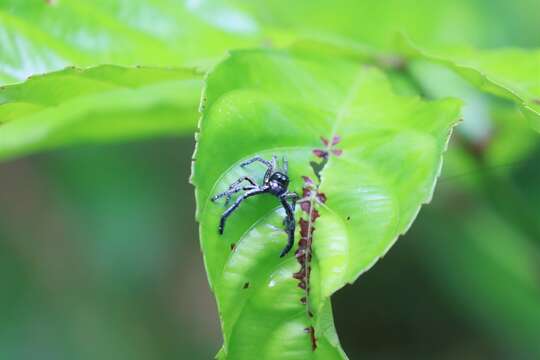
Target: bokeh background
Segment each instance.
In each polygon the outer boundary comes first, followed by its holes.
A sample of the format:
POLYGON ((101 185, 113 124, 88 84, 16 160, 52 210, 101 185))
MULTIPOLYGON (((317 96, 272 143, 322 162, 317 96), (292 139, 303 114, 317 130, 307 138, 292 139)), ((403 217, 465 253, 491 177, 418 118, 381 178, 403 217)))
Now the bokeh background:
MULTIPOLYGON (((192 134, 181 138, 156 139, 122 144, 79 145, 0 163, 0 359, 211 359, 222 343, 214 300, 208 288, 197 237, 193 190, 188 181, 194 141, 192 134)), ((345 287, 334 298, 334 315, 342 344, 351 359, 540 359, 540 188, 540 140, 512 104, 480 94, 443 68, 415 62, 413 72, 430 75, 419 86, 427 97, 454 95, 466 99, 465 120, 454 136, 432 204, 424 208, 409 233, 400 239, 384 259, 352 286, 345 287)), ((398 24, 426 42, 462 41, 485 48, 513 46, 540 48, 540 3, 536 0, 442 1, 445 11, 431 15, 428 1, 405 1, 371 2, 337 1, 335 12, 319 11, 317 0, 308 7, 285 1, 267 10, 257 1, 243 3, 244 11, 284 32, 290 29, 338 34, 374 45, 386 46, 384 36, 398 24), (364 9, 387 13, 386 22, 363 24, 356 18, 369 19, 364 9), (302 22, 293 16, 303 14, 302 22)))

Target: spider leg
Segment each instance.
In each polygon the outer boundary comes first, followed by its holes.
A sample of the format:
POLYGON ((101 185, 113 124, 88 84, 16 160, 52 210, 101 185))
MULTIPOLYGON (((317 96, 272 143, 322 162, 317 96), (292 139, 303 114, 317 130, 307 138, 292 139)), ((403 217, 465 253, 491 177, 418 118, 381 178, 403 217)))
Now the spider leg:
POLYGON ((246 176, 243 176, 231 184, 227 190, 212 197, 211 201, 215 201, 225 196, 227 197, 227 203, 231 200, 231 195, 243 189, 244 190, 249 190, 257 186, 255 181, 250 177, 246 176), (243 188, 239 186, 243 181, 247 181, 253 186, 249 187, 245 187, 243 188))
POLYGON ((280 253, 280 257, 283 257, 290 251, 294 244, 295 224, 294 212, 293 207, 287 201, 285 196, 281 196, 280 199, 282 205, 286 212, 286 217, 284 223, 286 232, 288 236, 288 240, 287 244, 280 253))
POLYGON ((256 156, 244 162, 239 166, 244 167, 254 162, 260 162, 266 166, 267 166, 267 170, 264 177, 264 182, 265 184, 268 179, 273 172, 275 167, 276 166, 272 163, 276 161, 274 159, 273 162, 266 160, 259 156, 256 156))
POLYGON ((271 165, 267 170, 264 176, 264 180, 263 180, 265 184, 267 183, 270 177, 274 171, 277 167, 277 157, 274 155, 272 156, 271 165))
POLYGON ((228 191, 226 195, 225 207, 226 206, 228 206, 232 198, 232 195, 240 191, 247 191, 252 190, 258 188, 257 186, 253 186, 249 185, 250 186, 241 187, 237 187, 228 191))
POLYGON ((256 156, 240 164, 241 167, 244 167, 251 164, 255 162, 260 162, 268 167, 272 167, 272 165, 270 161, 264 159, 260 156, 256 156))
POLYGON ((283 156, 282 159, 283 168, 285 175, 288 175, 288 161, 286 156, 283 156))
POLYGON ((268 192, 268 189, 265 187, 258 187, 248 191, 237 198, 233 205, 228 208, 221 216, 219 225, 218 230, 219 234, 223 234, 226 220, 238 207, 244 200, 252 196, 268 192))
POLYGON ((285 194, 281 196, 286 199, 290 199, 292 203, 292 207, 293 211, 294 212, 297 200, 298 200, 299 196, 294 192, 288 192, 285 194))
POLYGON ((257 185, 254 179, 248 176, 243 176, 241 177, 230 185, 229 188, 230 189, 238 185, 244 181, 248 181, 251 185, 255 186, 257 185))

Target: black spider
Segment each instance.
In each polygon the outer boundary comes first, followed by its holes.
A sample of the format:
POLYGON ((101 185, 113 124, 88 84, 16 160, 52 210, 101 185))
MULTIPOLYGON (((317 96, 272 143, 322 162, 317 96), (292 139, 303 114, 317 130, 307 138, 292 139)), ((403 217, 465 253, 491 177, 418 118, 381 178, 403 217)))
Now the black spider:
POLYGON ((287 159, 283 156, 283 169, 276 171, 277 163, 277 159, 274 154, 271 161, 266 160, 259 156, 254 157, 244 162, 239 166, 244 167, 254 162, 260 162, 266 166, 267 170, 264 176, 263 183, 260 187, 250 176, 243 176, 231 184, 227 191, 220 193, 210 200, 215 201, 225 196, 227 197, 226 205, 231 199, 231 195, 240 191, 245 191, 245 193, 238 197, 232 206, 231 206, 222 214, 218 230, 219 234, 223 234, 225 223, 228 216, 237 209, 241 202, 251 196, 267 193, 278 197, 286 213, 284 221, 285 230, 288 236, 288 242, 284 249, 280 252, 280 257, 285 256, 290 250, 294 243, 295 222, 294 213, 295 205, 298 195, 293 192, 288 192, 289 179, 287 174, 288 172, 288 166, 287 159), (250 184, 245 186, 240 185, 246 181, 250 184), (288 203, 288 199, 292 200, 292 205, 288 203))

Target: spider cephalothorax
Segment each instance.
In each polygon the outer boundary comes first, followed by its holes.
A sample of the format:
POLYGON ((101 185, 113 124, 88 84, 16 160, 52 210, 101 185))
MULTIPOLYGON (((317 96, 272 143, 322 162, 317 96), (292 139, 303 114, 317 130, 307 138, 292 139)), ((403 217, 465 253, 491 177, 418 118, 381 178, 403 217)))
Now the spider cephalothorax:
POLYGON ((288 236, 288 242, 284 249, 280 252, 280 257, 285 256, 290 250, 294 243, 295 222, 294 215, 295 204, 298 197, 296 193, 288 191, 289 180, 288 173, 288 166, 286 158, 283 158, 282 169, 276 170, 277 166, 277 159, 274 155, 271 161, 266 160, 259 156, 256 156, 242 163, 240 166, 244 167, 254 162, 259 162, 265 165, 267 169, 264 176, 262 185, 258 185, 250 176, 243 176, 231 184, 227 191, 221 193, 213 197, 211 201, 215 201, 223 197, 227 198, 226 205, 231 200, 232 194, 242 191, 246 191, 236 199, 234 203, 221 216, 218 232, 223 235, 226 220, 229 215, 238 208, 241 202, 249 197, 266 193, 278 197, 286 213, 286 217, 284 220, 285 230, 288 236), (287 201, 291 199, 291 204, 287 201), (245 182, 250 183, 242 185, 245 182))

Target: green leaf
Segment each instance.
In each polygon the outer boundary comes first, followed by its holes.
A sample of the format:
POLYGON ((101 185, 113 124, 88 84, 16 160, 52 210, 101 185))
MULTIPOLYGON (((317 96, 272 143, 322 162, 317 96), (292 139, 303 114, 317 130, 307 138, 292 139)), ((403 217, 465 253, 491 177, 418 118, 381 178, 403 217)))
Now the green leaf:
POLYGON ((71 68, 41 76, 35 76, 23 83, 0 88, 0 159, 4 159, 71 144, 133 139, 167 135, 172 136, 179 135, 192 130, 195 126, 197 107, 202 82, 200 75, 191 70, 178 68, 165 69, 140 67, 132 68, 105 65, 84 70, 71 68))
POLYGON ((457 42, 476 43, 488 41, 500 41, 501 35, 491 27, 496 20, 490 18, 484 7, 467 0, 442 1, 394 0, 387 0, 383 2, 350 0, 319 0, 315 5, 312 1, 300 0, 292 2, 285 0, 275 0, 270 2, 262 0, 231 0, 240 8, 251 14, 266 31, 271 33, 272 29, 278 32, 285 31, 296 34, 322 36, 342 36, 351 40, 363 42, 380 49, 393 50, 395 43, 395 37, 398 32, 405 31, 415 38, 431 44, 439 42, 457 42))
POLYGON ((502 30, 494 31, 492 24, 499 20, 491 18, 482 6, 465 0, 442 2, 407 0, 392 0, 384 3, 362 2, 354 0, 320 0, 315 7, 311 1, 280 1, 166 0, 97 0, 91 1, 67 0, 2 0, 0 4, 0 83, 19 81, 30 75, 58 70, 68 65, 87 66, 108 63, 127 66, 138 65, 167 66, 212 64, 229 49, 251 47, 266 44, 287 43, 299 35, 332 37, 341 36, 387 50, 392 50, 396 31, 405 31, 412 36, 430 44, 442 41, 476 43, 500 41, 502 30))
POLYGON ((451 129, 459 115, 460 103, 451 99, 425 103, 417 97, 401 97, 394 94, 388 81, 379 70, 359 63, 307 52, 281 52, 266 50, 234 52, 210 73, 207 80, 203 110, 193 168, 192 182, 196 187, 197 213, 207 273, 219 307, 224 339, 220 357, 234 359, 335 359, 344 358, 333 324, 330 297, 335 291, 354 280, 373 265, 409 227, 423 203, 430 200, 451 129), (296 210, 297 227, 295 247, 285 258, 278 257, 288 238, 283 230, 283 211, 275 197, 267 195, 255 196, 245 201, 229 219, 223 236, 217 230, 220 216, 225 209, 222 202, 212 202, 210 197, 225 190, 230 183, 248 172, 260 184, 265 167, 254 164, 244 170, 238 165, 257 154, 266 158, 287 156, 289 163, 290 190, 304 196, 296 210), (323 164, 319 182, 311 165, 312 161, 323 164), (327 163, 313 154, 316 149, 318 154, 328 152, 327 163), (321 138, 331 141, 335 138, 336 145, 324 145, 321 138), (299 286, 307 283, 308 292, 299 286))
POLYGON ((414 45, 408 38, 402 37, 400 43, 404 52, 411 58, 421 58, 447 66, 482 91, 516 102, 520 107, 524 115, 530 120, 531 124, 536 130, 540 132, 540 50, 511 49, 513 48, 493 50, 479 50, 468 47, 456 47, 433 50, 426 50, 414 45))
POLYGON ((221 2, 210 4, 204 1, 146 0, 133 0, 128 2, 119 0, 99 0, 89 1, 67 0, 5 0, 0 3, 0 84, 22 80, 30 75, 58 70, 68 65, 87 66, 108 63, 129 66, 137 65, 174 66, 195 62, 200 65, 220 58, 228 48, 251 46, 260 37, 258 25, 249 15, 221 2))

